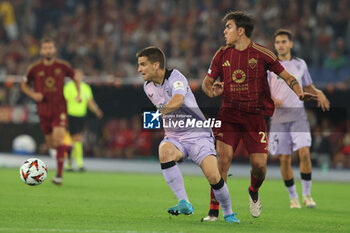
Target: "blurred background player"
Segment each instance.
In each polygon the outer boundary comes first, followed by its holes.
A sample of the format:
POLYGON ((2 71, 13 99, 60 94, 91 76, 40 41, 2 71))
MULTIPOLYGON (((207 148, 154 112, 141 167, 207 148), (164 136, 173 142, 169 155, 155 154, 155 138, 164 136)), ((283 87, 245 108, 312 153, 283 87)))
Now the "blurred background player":
POLYGON ((7 39, 10 41, 15 40, 17 39, 19 34, 18 27, 15 14, 15 10, 11 1, 0 1, 0 18, 4 28, 6 32, 7 39))
POLYGON ((91 110, 100 120, 103 116, 103 113, 98 106, 94 100, 91 88, 89 85, 82 81, 84 76, 81 70, 75 70, 75 77, 79 80, 80 84, 80 96, 81 101, 77 101, 76 97, 78 93, 78 91, 75 83, 72 81, 67 82, 64 86, 64 96, 67 103, 68 125, 69 132, 71 136, 72 142, 72 150, 68 157, 66 165, 66 170, 72 171, 72 156, 75 160, 79 171, 84 171, 83 156, 82 132, 84 125, 84 120, 87 114, 87 109, 91 110))
MULTIPOLYGON (((308 208, 317 206, 311 196, 311 183, 312 165, 310 155, 311 138, 310 127, 304 105, 280 77, 273 73, 269 72, 268 78, 270 87, 271 95, 275 105, 275 111, 271 119, 271 124, 269 136, 269 152, 273 155, 279 155, 281 174, 290 198, 290 208, 301 208, 296 190, 291 163, 291 156, 294 151, 297 151, 299 155, 301 180, 303 192, 303 202, 308 208)), ((278 55, 280 62, 286 70, 295 76, 304 90, 317 96, 318 98, 318 105, 324 111, 329 109, 330 105, 328 100, 322 91, 314 87, 307 65, 303 59, 292 56, 291 51, 293 45, 292 38, 292 34, 289 30, 279 29, 274 33, 274 45, 278 55)))
MULTIPOLYGON (((295 93, 299 99, 304 100, 315 98, 312 94, 304 93, 295 77, 288 73, 279 62, 275 54, 266 48, 250 40, 254 25, 253 19, 249 16, 242 12, 230 12, 224 18, 225 26, 224 35, 226 42, 226 46, 221 47, 214 56, 207 74, 203 82, 202 87, 203 91, 210 97, 222 96, 221 100, 222 104, 217 117, 222 121, 221 128, 218 128, 215 133, 218 156, 218 165, 221 176, 226 180, 233 156, 239 142, 241 138, 248 149, 251 166, 251 183, 248 189, 249 194, 250 212, 253 217, 259 217, 261 212, 261 204, 258 191, 265 178, 268 148, 267 137, 267 128, 264 117, 266 115, 272 116, 274 109, 274 105, 270 95, 267 79, 267 70, 270 70, 282 77, 283 79, 295 93)), ((209 215, 202 220, 209 221, 216 221, 218 216, 219 203, 216 201, 214 193, 211 191, 211 201, 209 215)))
POLYGON ((43 58, 38 61, 33 63, 29 68, 21 84, 22 91, 31 98, 37 102, 37 109, 40 121, 40 125, 45 137, 46 143, 52 148, 56 149, 57 153, 56 157, 57 163, 57 177, 52 179, 53 183, 60 185, 62 184, 62 176, 64 160, 64 154, 67 149, 70 149, 63 145, 63 139, 65 135, 67 124, 67 119, 66 102, 63 94, 64 78, 67 76, 75 80, 78 90, 77 94, 75 97, 78 101, 80 100, 79 81, 75 76, 74 71, 68 63, 55 57, 56 53, 55 42, 49 38, 45 38, 41 40, 40 49, 40 53, 43 58), (29 86, 33 83, 33 89, 29 86))
MULTIPOLYGON (((222 207, 225 221, 233 223, 240 223, 232 211, 230 195, 226 184, 219 174, 214 143, 214 139, 210 128, 203 128, 199 129, 186 127, 169 127, 164 129, 165 135, 159 146, 159 158, 163 175, 168 185, 177 197, 179 201, 178 205, 168 209, 168 213, 173 215, 184 214, 188 215, 193 213, 193 207, 189 200, 185 189, 182 175, 176 163, 188 157, 192 159, 196 164, 200 166, 222 207)), ((199 108, 186 78, 177 69, 169 70, 165 68, 165 55, 159 48, 153 47, 148 47, 137 53, 138 61, 138 72, 141 73, 144 80, 144 91, 153 104, 157 107, 158 111, 153 116, 154 118, 161 117, 167 121, 184 121, 188 118, 201 121, 206 120, 203 114, 199 108)))

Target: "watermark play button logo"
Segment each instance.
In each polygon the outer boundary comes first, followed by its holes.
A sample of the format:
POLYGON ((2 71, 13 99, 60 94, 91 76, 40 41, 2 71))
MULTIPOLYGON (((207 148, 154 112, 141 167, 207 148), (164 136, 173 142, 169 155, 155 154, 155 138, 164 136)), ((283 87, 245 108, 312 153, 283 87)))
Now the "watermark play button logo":
POLYGON ((158 109, 157 111, 147 111, 143 112, 143 129, 160 129, 161 127, 161 114, 158 109))

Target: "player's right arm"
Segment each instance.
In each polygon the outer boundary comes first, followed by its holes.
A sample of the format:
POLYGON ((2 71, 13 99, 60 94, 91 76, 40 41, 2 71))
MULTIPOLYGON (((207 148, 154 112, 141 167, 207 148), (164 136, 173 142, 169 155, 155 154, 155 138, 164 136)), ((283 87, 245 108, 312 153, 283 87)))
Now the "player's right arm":
POLYGON ((224 82, 222 82, 216 81, 221 74, 221 70, 222 64, 221 63, 222 52, 224 49, 223 47, 218 50, 214 56, 210 65, 210 67, 206 76, 204 80, 203 79, 202 88, 203 92, 208 96, 212 98, 221 95, 223 91, 224 82))
POLYGON ((37 102, 41 102, 43 100, 43 96, 42 93, 36 92, 32 90, 29 86, 27 82, 23 81, 21 83, 21 88, 24 93, 31 98, 37 102))
POLYGON ((32 73, 32 69, 31 67, 28 71, 26 76, 24 76, 21 82, 21 90, 28 96, 37 102, 41 102, 43 99, 43 94, 39 92, 35 92, 29 85, 29 80, 33 80, 34 78, 32 73))

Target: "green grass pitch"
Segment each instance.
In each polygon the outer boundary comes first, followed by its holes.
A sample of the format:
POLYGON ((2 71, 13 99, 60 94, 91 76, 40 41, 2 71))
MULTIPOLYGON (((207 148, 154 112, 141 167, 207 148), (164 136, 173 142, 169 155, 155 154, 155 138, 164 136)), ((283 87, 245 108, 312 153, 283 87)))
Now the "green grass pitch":
MULTIPOLYGON (((190 216, 170 216, 167 212, 167 208, 177 204, 177 200, 165 182, 161 174, 132 174, 87 172, 83 173, 64 173, 64 184, 60 187, 49 182, 55 172, 50 170, 47 180, 41 185, 33 187, 24 184, 20 178, 18 169, 12 169, 2 168, 0 172, 0 232, 11 233, 33 232, 37 233, 46 232, 50 233, 59 232, 87 233, 146 232, 249 232, 255 233, 260 232, 350 232, 350 218, 349 201, 350 185, 345 183, 313 182, 312 193, 318 207, 314 209, 289 209, 289 198, 281 180, 266 180, 260 192, 263 207, 261 216, 256 219, 250 216, 247 190, 249 183, 249 179, 229 178, 228 184, 231 195, 233 210, 238 213, 241 224, 233 224, 225 223, 221 214, 218 222, 200 222, 201 218, 207 214, 209 203, 209 185, 203 176, 184 176, 185 184, 189 198, 194 207, 194 214, 190 216)), ((300 182, 296 181, 299 195, 301 191, 300 182)))

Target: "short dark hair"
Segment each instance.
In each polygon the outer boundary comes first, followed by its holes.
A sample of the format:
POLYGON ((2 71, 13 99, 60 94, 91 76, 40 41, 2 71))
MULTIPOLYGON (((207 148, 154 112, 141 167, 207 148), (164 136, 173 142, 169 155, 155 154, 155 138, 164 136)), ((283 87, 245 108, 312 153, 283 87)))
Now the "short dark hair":
POLYGON ((152 63, 159 62, 160 64, 159 68, 164 69, 165 67, 165 57, 164 53, 161 49, 157 47, 151 46, 152 47, 147 47, 139 51, 136 55, 137 59, 139 57, 147 57, 148 60, 152 63))
POLYGON ((41 46, 45 43, 51 43, 55 44, 55 42, 52 38, 48 37, 45 37, 41 39, 40 42, 40 46, 41 46))
POLYGON ((223 20, 225 23, 229 20, 233 20, 238 28, 241 27, 245 29, 245 34, 249 39, 251 36, 252 32, 254 28, 254 21, 252 17, 248 15, 241 11, 231 11, 224 16, 223 20))
POLYGON ((274 38, 273 36, 274 40, 277 36, 283 35, 286 35, 291 42, 292 40, 292 32, 290 30, 284 29, 281 28, 281 29, 276 30, 274 34, 274 38))

